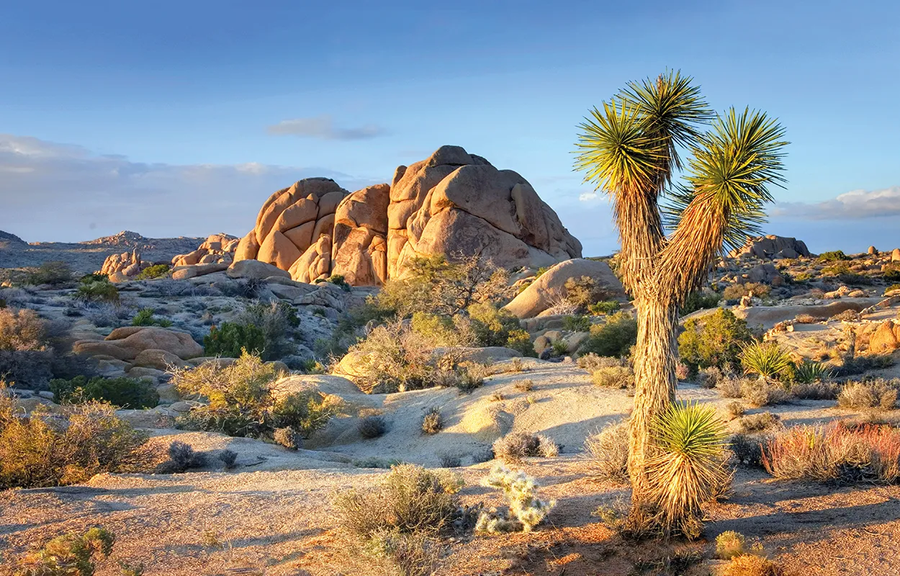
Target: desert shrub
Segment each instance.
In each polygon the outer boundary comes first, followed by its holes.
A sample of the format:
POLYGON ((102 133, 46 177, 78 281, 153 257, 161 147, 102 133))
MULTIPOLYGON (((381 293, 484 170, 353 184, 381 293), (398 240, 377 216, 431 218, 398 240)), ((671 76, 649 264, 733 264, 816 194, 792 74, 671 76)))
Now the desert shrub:
POLYGON ((736 434, 729 439, 729 448, 735 457, 738 463, 753 467, 762 467, 762 463, 763 447, 765 439, 758 436, 751 436, 743 434, 736 434))
POLYGON ((360 379, 370 389, 380 385, 387 391, 409 390, 427 387, 432 383, 435 368, 432 354, 433 347, 427 338, 416 332, 402 322, 394 322, 389 324, 375 327, 364 340, 351 347, 350 352, 359 355, 359 365, 356 369, 360 379))
POLYGON ((823 262, 832 262, 843 261, 848 259, 845 253, 840 250, 835 251, 828 251, 823 253, 818 256, 818 261, 823 262))
POLYGON ((600 356, 594 353, 587 353, 579 357, 577 361, 578 367, 582 368, 592 373, 597 370, 604 368, 615 367, 619 367, 629 365, 626 361, 621 358, 615 357, 617 358, 600 356))
POLYGON ((324 280, 316 280, 316 284, 317 283, 324 281, 332 284, 339 287, 343 290, 347 292, 351 291, 352 287, 347 283, 343 275, 331 275, 330 277, 324 280))
MULTIPOLYGON (((423 337, 432 347, 472 346, 476 340, 475 330, 467 317, 460 315, 451 318, 423 312, 415 312, 409 324, 412 331, 423 337)), ((500 344, 488 344, 492 345, 502 345, 500 344)))
POLYGON ((256 326, 231 322, 224 322, 218 326, 213 325, 208 335, 204 337, 204 353, 209 356, 222 356, 236 358, 240 356, 243 351, 259 354, 265 349, 266 345, 265 337, 261 329, 256 326))
POLYGON ((762 556, 755 554, 743 554, 732 558, 730 563, 726 566, 723 572, 723 576, 784 576, 785 572, 781 566, 773 562, 762 556))
POLYGON ((746 378, 740 378, 733 376, 726 376, 717 382, 716 388, 724 398, 742 398, 742 389, 749 380, 746 378))
POLYGON ((741 351, 741 363, 745 374, 756 374, 764 378, 769 378, 788 381, 793 374, 793 365, 789 353, 776 342, 769 341, 767 342, 752 342, 744 346, 741 351))
POLYGON ((699 370, 696 379, 697 384, 702 387, 710 389, 715 388, 725 379, 725 376, 720 368, 716 366, 711 366, 699 370))
POLYGON ((534 386, 534 382, 529 379, 516 382, 515 387, 516 390, 522 392, 529 392, 533 390, 534 386))
POLYGON ((589 305, 587 308, 588 313, 595 316, 601 316, 611 314, 617 311, 621 308, 620 302, 616 300, 603 300, 589 305))
POLYGON ((293 329, 299 326, 300 322, 294 307, 282 300, 268 304, 258 303, 249 304, 237 317, 237 323, 244 326, 256 328, 262 335, 262 347, 258 350, 264 361, 274 360, 290 354, 294 349, 288 337, 293 329))
POLYGON ((803 361, 793 367, 793 378, 794 382, 804 384, 810 384, 826 380, 830 378, 832 374, 831 370, 824 364, 817 362, 804 359, 803 361))
POLYGON ((746 538, 740 533, 733 531, 727 531, 718 535, 715 540, 716 544, 716 557, 720 559, 729 560, 736 556, 739 556, 747 552, 747 547, 746 538))
MULTIPOLYGON (((475 341, 478 346, 508 346, 512 333, 522 331, 517 317, 505 309, 499 308, 489 302, 471 304, 467 310, 475 335, 475 341)), ((527 342, 531 343, 530 336, 527 342)))
POLYGON ((825 426, 797 426, 777 434, 766 441, 762 460, 766 471, 777 479, 786 480, 801 480, 841 484, 876 483, 890 484, 900 480, 900 430, 888 426, 868 425, 850 427, 843 423, 838 422, 825 426))
POLYGON ((149 280, 167 276, 170 270, 170 266, 166 264, 155 264, 144 269, 136 276, 136 280, 149 280))
POLYGON ((172 381, 181 396, 199 395, 208 399, 208 404, 195 407, 186 415, 178 418, 177 423, 183 428, 221 432, 228 435, 273 439, 274 431, 280 428, 290 428, 305 438, 326 424, 337 408, 333 400, 312 390, 280 394, 275 383, 281 375, 271 364, 264 364, 259 357, 244 353, 236 362, 223 367, 211 362, 192 369, 175 369, 172 381))
POLYGON ((769 412, 754 414, 740 417, 737 421, 739 433, 744 434, 759 432, 779 426, 781 422, 778 416, 769 412))
POLYGON ((571 304, 581 311, 585 311, 593 304, 603 301, 608 301, 612 295, 608 291, 597 285, 594 279, 588 276, 582 276, 577 278, 569 278, 564 282, 565 299, 571 304))
POLYGON ((591 335, 579 349, 579 354, 596 354, 600 356, 619 357, 628 355, 631 347, 636 343, 637 335, 637 321, 627 313, 621 312, 609 316, 605 323, 592 325, 590 329, 591 335))
POLYGON ((887 381, 883 379, 875 379, 877 380, 849 382, 844 385, 837 398, 839 407, 846 409, 876 409, 891 410, 895 408, 897 400, 900 381, 887 381))
POLYGON ((394 465, 377 488, 366 492, 354 490, 344 491, 335 497, 334 503, 338 514, 338 525, 348 533, 367 542, 384 531, 404 534, 423 532, 435 534, 447 526, 458 506, 457 493, 463 484, 459 477, 448 472, 437 470, 429 470, 410 464, 394 465))
POLYGON ((15 404, 0 391, 0 488, 57 486, 82 482, 101 472, 123 472, 139 470, 147 463, 147 453, 141 449, 147 440, 145 435, 134 430, 131 425, 117 417, 109 404, 93 403, 65 407, 57 414, 51 415, 35 410, 28 419, 15 416, 15 404))
POLYGON ((517 329, 508 331, 508 337, 504 346, 519 352, 524 356, 529 357, 536 357, 537 355, 534 348, 534 344, 528 331, 521 329, 517 329))
POLYGON ((602 479, 619 483, 626 483, 628 479, 627 461, 628 457, 628 422, 610 423, 605 427, 587 437, 585 441, 585 447, 592 456, 592 462, 596 469, 598 476, 602 479))
POLYGON ((717 416, 713 408, 694 403, 677 402, 657 417, 653 424, 653 440, 657 448, 656 453, 650 457, 647 463, 649 474, 649 495, 659 513, 659 519, 667 533, 679 533, 691 538, 698 537, 702 524, 702 508, 714 495, 722 493, 730 482, 731 476, 725 465, 724 451, 726 444, 725 425, 717 416))
POLYGON ((102 527, 94 527, 81 534, 70 533, 54 538, 16 562, 13 573, 17 576, 93 576, 95 572, 95 555, 106 559, 111 554, 115 540, 114 534, 102 527))
POLYGON ((727 286, 722 293, 722 297, 727 301, 739 300, 745 296, 752 295, 761 298, 767 296, 771 289, 768 285, 750 282, 744 283, 737 283, 727 286))
POLYGON ((151 308, 146 308, 139 310, 132 320, 132 326, 153 326, 168 327, 172 325, 171 321, 167 319, 154 318, 154 310, 151 308))
POLYGON ((0 378, 4 378, 9 383, 17 387, 35 390, 46 390, 50 380, 55 377, 70 379, 79 375, 94 375, 96 371, 96 362, 87 357, 78 355, 60 355, 52 351, 10 351, 0 350, 0 378))
POLYGON ((54 285, 61 285, 69 283, 73 280, 73 272, 68 263, 61 261, 49 261, 40 265, 37 269, 26 276, 26 283, 37 285, 45 284, 54 285))
POLYGON ((237 459, 237 453, 229 449, 226 449, 219 453, 217 457, 224 465, 225 469, 231 469, 235 467, 237 459))
POLYGON ((760 407, 785 403, 791 399, 791 394, 783 385, 762 380, 742 379, 740 387, 741 397, 746 400, 754 407, 760 407))
POLYGON ((167 452, 169 459, 167 472, 178 473, 183 473, 190 469, 206 467, 207 461, 206 454, 201 452, 197 452, 188 444, 178 441, 173 441, 168 447, 167 452))
POLYGON ((549 349, 553 357, 557 357, 556 358, 564 356, 568 353, 569 349, 569 345, 565 340, 561 339, 556 339, 552 341, 551 340, 549 349))
POLYGON ((795 316, 794 322, 801 324, 810 324, 819 322, 825 319, 821 318, 815 317, 809 314, 799 314, 795 316))
POLYGON ((529 477, 522 471, 515 472, 498 463, 484 481, 484 485, 501 489, 506 497, 508 504, 508 513, 496 512, 482 512, 477 521, 475 528, 476 532, 491 534, 522 531, 529 532, 542 522, 556 504, 553 500, 549 501, 541 500, 537 495, 538 486, 534 478, 529 477))
POLYGON ((542 435, 534 435, 522 432, 510 433, 496 440, 492 446, 494 457, 510 462, 516 462, 525 457, 555 457, 558 453, 558 447, 552 439, 542 435))
POLYGON ((726 409, 729 415, 733 418, 738 418, 744 415, 746 410, 741 402, 734 401, 726 404, 726 409))
POLYGON ((47 348, 47 338, 45 322, 31 309, 22 309, 16 310, 4 308, 0 310, 0 350, 9 351, 39 351, 47 348))
POLYGON ((382 436, 387 430, 387 424, 383 417, 376 415, 370 415, 360 419, 357 425, 357 429, 361 436, 366 439, 373 439, 382 436))
POLYGON ((729 309, 720 309, 702 318, 693 318, 686 321, 684 325, 685 331, 678 337, 679 353, 682 361, 694 371, 713 366, 726 370, 736 369, 739 365, 741 348, 744 344, 751 342, 753 338, 745 320, 737 318, 729 309))
POLYGON ((891 355, 885 354, 886 355, 859 356, 845 359, 841 366, 836 367, 832 371, 834 377, 844 377, 862 374, 869 371, 887 368, 893 365, 895 361, 891 355))
POLYGON ((567 316, 563 317, 563 328, 568 331, 581 332, 585 332, 589 331, 592 324, 587 316, 579 315, 567 316))
POLYGON ((424 415, 421 427, 423 434, 433 435, 439 433, 443 428, 443 420, 440 411, 436 408, 432 408, 424 415))
POLYGON ((92 277, 85 277, 80 281, 76 295, 77 299, 88 302, 97 302, 114 304, 118 304, 119 300, 119 294, 117 288, 106 279, 99 280, 92 277))
POLYGON ((123 377, 114 378, 78 376, 72 379, 51 379, 50 384, 50 390, 54 395, 54 401, 58 403, 77 403, 93 401, 103 401, 122 408, 134 409, 153 408, 159 403, 159 396, 153 384, 149 380, 134 379, 123 377))
POLYGON ((403 278, 392 278, 385 283, 378 295, 370 300, 370 306, 384 314, 395 314, 401 318, 411 317, 417 311, 437 314, 450 317, 467 309, 474 303, 500 302, 510 295, 507 272, 475 257, 458 258, 456 262, 450 262, 442 255, 414 257, 404 262, 405 270, 403 278))
POLYGON ((836 400, 842 387, 837 383, 816 381, 811 383, 804 383, 798 382, 793 384, 790 388, 790 392, 792 396, 799 399, 818 400, 836 400))
POLYGON ((686 315, 702 309, 709 309, 717 307, 722 298, 719 293, 707 291, 693 291, 686 298, 679 311, 681 315, 686 315))
POLYGON ((633 388, 635 384, 635 377, 633 369, 629 366, 625 366, 605 367, 594 370, 592 374, 592 383, 596 386, 604 388, 615 388, 622 389, 633 388))
POLYGON ((272 434, 274 443, 291 450, 298 450, 302 447, 303 439, 301 435, 294 429, 289 427, 283 427, 281 428, 276 428, 272 434))

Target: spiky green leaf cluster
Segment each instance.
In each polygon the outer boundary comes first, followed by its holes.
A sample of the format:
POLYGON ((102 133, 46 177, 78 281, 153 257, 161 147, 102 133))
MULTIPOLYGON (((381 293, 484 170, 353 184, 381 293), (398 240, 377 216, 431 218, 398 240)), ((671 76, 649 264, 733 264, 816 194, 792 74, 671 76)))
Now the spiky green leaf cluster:
POLYGON ((789 353, 776 342, 752 342, 743 348, 741 354, 741 363, 746 374, 756 374, 762 377, 778 379, 791 375, 793 366, 789 353))

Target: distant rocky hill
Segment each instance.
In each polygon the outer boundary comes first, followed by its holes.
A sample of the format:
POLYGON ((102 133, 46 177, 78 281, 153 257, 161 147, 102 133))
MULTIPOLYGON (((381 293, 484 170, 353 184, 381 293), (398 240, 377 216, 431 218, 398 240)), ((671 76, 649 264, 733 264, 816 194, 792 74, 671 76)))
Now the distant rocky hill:
POLYGON ((107 256, 127 251, 137 250, 145 261, 170 263, 174 256, 193 251, 205 238, 201 237, 147 238, 135 232, 125 231, 115 235, 78 243, 44 242, 26 243, 15 235, 0 231, 0 268, 18 268, 36 266, 48 261, 65 261, 78 272, 87 273, 100 270, 107 256))

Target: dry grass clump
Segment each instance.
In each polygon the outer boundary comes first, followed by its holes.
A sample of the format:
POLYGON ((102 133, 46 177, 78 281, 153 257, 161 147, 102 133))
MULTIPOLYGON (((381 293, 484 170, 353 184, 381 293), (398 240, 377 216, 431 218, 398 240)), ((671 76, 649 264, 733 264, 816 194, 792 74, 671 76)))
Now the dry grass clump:
POLYGON ((850 382, 845 385, 838 396, 838 407, 846 409, 874 409, 891 410, 895 408, 897 404, 899 380, 889 381, 882 379, 867 381, 850 382))
POLYGON ((717 382, 715 387, 724 398, 741 398, 744 385, 750 380, 748 379, 728 376, 723 378, 717 382))
POLYGON ((812 383, 795 383, 791 386, 790 391, 791 395, 798 399, 819 400, 836 400, 841 389, 841 386, 834 382, 814 382, 812 383))
POLYGON ((783 385, 760 379, 761 380, 744 380, 741 385, 741 397, 746 400, 755 408, 783 403, 791 399, 791 394, 783 385))
POLYGON ((762 467, 762 461, 764 445, 766 439, 759 436, 750 436, 743 434, 737 434, 732 436, 729 442, 729 448, 739 464, 743 464, 752 467, 762 467))
POLYGON ((443 422, 441 414, 438 408, 432 408, 424 415, 421 428, 423 433, 429 435, 435 435, 443 429, 443 422))
POLYGON ((715 540, 716 544, 716 558, 729 560, 736 556, 744 555, 747 552, 746 539, 743 535, 735 531, 727 531, 718 535, 715 540))
POLYGON ((361 436, 366 439, 372 439, 380 437, 387 431, 387 424, 384 418, 379 415, 370 415, 361 418, 357 424, 357 429, 361 436))
POLYGON ((809 314, 802 313, 795 316, 794 323, 805 324, 811 324, 823 321, 825 320, 825 318, 815 317, 809 314))
POLYGON ((739 418, 737 423, 739 432, 744 434, 764 431, 779 426, 781 423, 780 418, 776 415, 769 412, 749 415, 739 418))
POLYGON ((605 427, 587 437, 585 441, 585 447, 591 455, 599 477, 606 480, 618 483, 626 483, 628 479, 627 461, 628 455, 628 425, 627 421, 609 424, 605 427))
POLYGON ((761 556, 754 554, 744 554, 733 558, 728 566, 724 569, 723 576, 784 576, 785 572, 781 566, 761 556))
MULTIPOLYGON (((101 527, 94 527, 81 534, 68 533, 52 539, 15 562, 10 573, 19 576, 93 576, 96 568, 95 556, 105 560, 110 556, 116 539, 113 533, 101 527)), ((134 574, 134 569, 123 563, 121 575, 134 574)))
POLYGON ((534 383, 531 379, 520 381, 515 383, 515 390, 522 392, 527 392, 532 391, 534 387, 534 383))
POLYGON ((634 387, 635 383, 633 369, 629 366, 622 366, 618 367, 601 368, 592 373, 592 381, 594 385, 604 388, 612 388, 625 389, 634 387))
POLYGON ((508 434, 496 440, 492 446, 494 457, 510 462, 516 462, 525 457, 554 457, 558 455, 559 451, 558 447, 553 440, 543 435, 534 435, 521 432, 508 434))
POLYGON ((82 482, 101 472, 132 472, 147 469, 153 455, 143 448, 147 440, 146 435, 134 430, 131 425, 117 417, 112 405, 96 402, 67 406, 54 414, 36 411, 28 417, 21 416, 14 401, 5 395, 5 385, 0 381, 0 488, 57 486, 82 482))
POLYGON ((0 350, 13 351, 38 351, 46 349, 46 330, 44 321, 31 309, 20 309, 16 311, 5 308, 0 308, 0 350))
POLYGON ((853 322, 858 321, 860 317, 859 313, 855 310, 851 309, 847 309, 830 317, 830 320, 853 322))
POLYGON ((716 366, 711 366, 699 370, 696 379, 696 383, 701 387, 709 389, 717 387, 719 383, 723 381, 726 377, 722 370, 716 366))
POLYGON ((745 413, 745 407, 740 402, 734 401, 726 405, 726 409, 729 415, 732 419, 742 417, 745 413))
POLYGON ((772 437, 766 441, 763 452, 763 465, 772 476, 784 480, 802 480, 843 484, 855 484, 867 482, 888 484, 900 481, 900 431, 888 426, 868 424, 852 427, 838 421, 827 426, 804 426, 791 428, 772 437))
POLYGON ((580 356, 577 360, 577 366, 592 373, 599 369, 611 367, 621 367, 627 363, 620 358, 604 356, 600 356, 594 353, 588 353, 580 356))

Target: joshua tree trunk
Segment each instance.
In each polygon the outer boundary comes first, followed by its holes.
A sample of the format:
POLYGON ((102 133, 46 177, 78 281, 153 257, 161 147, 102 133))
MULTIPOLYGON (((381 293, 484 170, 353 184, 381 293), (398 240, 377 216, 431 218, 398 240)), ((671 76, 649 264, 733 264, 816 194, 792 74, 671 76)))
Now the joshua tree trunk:
POLYGON ((635 388, 634 409, 631 420, 628 464, 632 487, 632 506, 635 511, 643 509, 647 491, 647 475, 645 463, 651 449, 651 426, 656 416, 666 410, 675 399, 675 372, 677 353, 676 331, 677 325, 677 308, 670 298, 641 298, 636 302, 638 326, 637 343, 635 349, 635 388))

